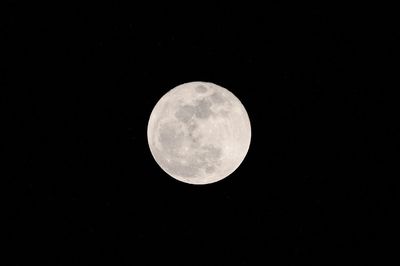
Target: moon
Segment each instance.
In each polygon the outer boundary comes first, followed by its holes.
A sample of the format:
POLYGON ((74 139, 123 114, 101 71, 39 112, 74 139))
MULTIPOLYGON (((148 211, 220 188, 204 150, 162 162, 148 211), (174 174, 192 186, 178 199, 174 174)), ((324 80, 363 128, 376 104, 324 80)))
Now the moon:
POLYGON ((200 185, 213 183, 222 180, 234 172, 243 161, 249 149, 251 138, 251 127, 249 117, 243 105, 235 95, 226 89, 213 83, 196 81, 182 84, 168 91, 157 103, 151 113, 148 124, 147 133, 149 148, 157 164, 169 175, 177 180, 190 184, 200 185))

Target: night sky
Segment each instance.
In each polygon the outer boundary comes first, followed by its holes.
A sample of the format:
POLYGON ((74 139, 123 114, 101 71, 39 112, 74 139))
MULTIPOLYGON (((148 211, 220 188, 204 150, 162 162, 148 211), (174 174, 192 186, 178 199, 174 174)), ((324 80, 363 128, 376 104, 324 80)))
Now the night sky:
MULTIPOLYGON (((399 149, 389 138, 398 135, 398 120, 388 117, 394 113, 394 99, 381 88, 390 88, 388 81, 377 73, 388 65, 384 63, 399 53, 388 44, 399 34, 378 23, 376 13, 339 8, 237 4, 216 2, 210 6, 202 2, 171 6, 169 2, 140 5, 133 1, 58 6, 33 3, 26 5, 16 1, 7 1, 1 12, 1 37, 6 46, 2 51, 1 78, 2 137, 2 180, 6 182, 4 208, 6 255, 0 259, 2 265, 317 265, 354 265, 381 260, 397 250, 390 244, 396 197, 393 174, 389 174, 387 164, 396 161, 391 155, 399 149), (248 112, 252 127, 252 139, 249 151, 242 165, 227 178, 211 185, 195 186, 179 182, 167 175, 154 161, 147 143, 147 124, 151 111, 161 96, 177 85, 191 81, 208 81, 227 88, 239 98, 248 112)), ((386 76, 398 75, 396 71, 385 69, 386 76)), ((388 14, 382 24, 389 23, 391 18, 388 14)))

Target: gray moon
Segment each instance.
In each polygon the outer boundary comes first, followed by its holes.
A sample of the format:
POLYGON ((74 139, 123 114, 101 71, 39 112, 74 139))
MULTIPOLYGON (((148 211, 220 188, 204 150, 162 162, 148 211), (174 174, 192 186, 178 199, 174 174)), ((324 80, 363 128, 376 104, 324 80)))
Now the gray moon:
POLYGON ((189 82, 178 86, 167 92, 157 103, 151 113, 147 130, 147 137, 150 150, 156 162, 169 175, 177 180, 191 184, 207 184, 219 181, 233 173, 243 161, 249 149, 251 138, 251 127, 248 115, 244 107, 237 97, 225 88, 209 82, 189 82))

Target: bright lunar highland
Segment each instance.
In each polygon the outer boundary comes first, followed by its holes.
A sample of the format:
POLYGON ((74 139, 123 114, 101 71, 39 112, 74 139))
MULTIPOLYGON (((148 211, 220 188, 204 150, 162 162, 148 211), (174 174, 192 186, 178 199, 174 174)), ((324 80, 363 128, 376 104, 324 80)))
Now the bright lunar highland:
POLYGON ((243 161, 249 149, 251 137, 251 129, 249 117, 244 107, 237 97, 225 88, 209 82, 190 82, 178 86, 167 92, 156 104, 150 116, 147 131, 148 143, 152 154, 156 162, 167 174, 180 181, 192 184, 207 184, 216 182, 225 178, 235 171, 243 161))

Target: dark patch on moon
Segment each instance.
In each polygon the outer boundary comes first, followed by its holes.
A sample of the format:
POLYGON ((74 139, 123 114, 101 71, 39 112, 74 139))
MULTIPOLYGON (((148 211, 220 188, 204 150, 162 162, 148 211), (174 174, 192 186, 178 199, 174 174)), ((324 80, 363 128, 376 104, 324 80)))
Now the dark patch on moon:
POLYGON ((170 123, 165 123, 167 124, 161 125, 160 130, 159 137, 159 141, 164 150, 165 150, 170 153, 172 153, 178 148, 182 145, 184 134, 183 132, 179 132, 174 124, 170 123))
POLYGON ((197 118, 203 119, 207 118, 212 114, 212 110, 210 108, 212 104, 211 102, 206 99, 202 99, 201 101, 200 99, 195 107, 195 114, 197 118))
POLYGON ((214 93, 209 96, 209 97, 213 103, 220 104, 226 102, 226 101, 223 96, 219 93, 218 92, 214 92, 214 93))
POLYGON ((206 93, 208 89, 204 86, 203 85, 199 85, 195 87, 196 92, 201 93, 206 93))
POLYGON ((175 116, 178 120, 184 122, 182 123, 187 123, 192 118, 195 113, 195 107, 191 105, 184 105, 178 109, 175 113, 175 116))
POLYGON ((214 146, 210 144, 203 146, 204 152, 205 150, 204 155, 208 158, 206 159, 210 160, 210 161, 219 159, 221 157, 222 153, 221 149, 214 146))
POLYGON ((191 122, 188 126, 189 133, 190 132, 192 132, 198 128, 198 127, 197 123, 191 122))
POLYGON ((187 105, 187 104, 180 107, 178 109, 175 113, 175 117, 180 121, 184 123, 188 123, 192 118, 194 116, 201 119, 205 119, 209 117, 213 114, 212 110, 209 108, 213 105, 212 104, 209 100, 205 99, 197 100, 195 105, 187 105))

